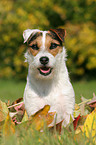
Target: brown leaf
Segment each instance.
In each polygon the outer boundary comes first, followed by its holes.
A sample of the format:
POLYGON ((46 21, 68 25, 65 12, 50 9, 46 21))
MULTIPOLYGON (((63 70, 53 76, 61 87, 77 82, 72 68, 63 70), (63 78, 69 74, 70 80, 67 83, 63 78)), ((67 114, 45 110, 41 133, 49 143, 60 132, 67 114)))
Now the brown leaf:
POLYGON ((47 114, 44 118, 46 122, 47 126, 51 124, 52 123, 54 119, 54 114, 55 116, 56 112, 51 112, 47 113, 47 114))
POLYGON ((33 115, 29 118, 29 120, 32 119, 37 118, 35 117, 45 116, 48 112, 50 110, 50 106, 49 105, 45 105, 43 108, 38 111, 33 115))
POLYGON ((34 124, 34 125, 36 129, 37 130, 41 130, 44 126, 45 124, 48 125, 53 122, 54 118, 55 112, 49 112, 48 114, 48 112, 50 108, 50 106, 49 105, 45 105, 42 109, 37 112, 29 118, 30 122, 30 124, 34 124))
POLYGON ((50 108, 50 106, 49 105, 45 105, 44 107, 34 114, 35 115, 30 116, 30 117, 26 122, 26 120, 25 118, 25 122, 22 123, 18 126, 22 126, 27 129, 31 129, 32 131, 33 125, 35 129, 39 131, 43 130, 44 126, 47 125, 47 126, 53 122, 54 118, 55 112, 49 112, 48 114, 48 112, 50 108))
POLYGON ((96 106, 96 97, 95 93, 93 93, 93 97, 91 101, 86 104, 89 105, 91 107, 95 108, 96 106))
POLYGON ((75 134, 79 134, 83 129, 83 125, 79 125, 75 131, 75 134))
POLYGON ((24 99, 22 98, 20 98, 16 100, 11 104, 13 105, 19 103, 24 99))
POLYGON ((24 100, 22 99, 24 98, 20 98, 15 101, 9 106, 8 105, 8 109, 12 112, 15 112, 16 110, 17 109, 21 108, 21 105, 19 108, 17 106, 18 106, 22 104, 22 105, 24 109, 24 103, 20 101, 24 100), (16 107, 17 107, 16 109, 15 107, 16 107))
POLYGON ((25 109, 24 102, 19 102, 23 99, 21 98, 17 99, 13 104, 14 105, 9 106, 8 105, 9 112, 10 110, 10 115, 12 119, 15 123, 16 124, 20 124, 24 115, 25 109), (14 103, 15 103, 16 104, 14 104, 14 103))

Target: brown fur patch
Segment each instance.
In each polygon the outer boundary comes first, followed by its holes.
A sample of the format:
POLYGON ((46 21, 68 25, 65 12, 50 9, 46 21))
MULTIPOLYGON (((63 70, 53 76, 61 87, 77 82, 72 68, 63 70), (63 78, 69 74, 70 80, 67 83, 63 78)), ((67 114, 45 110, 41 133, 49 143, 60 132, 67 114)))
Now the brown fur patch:
POLYGON ((62 52, 63 48, 60 44, 60 42, 56 40, 51 37, 50 33, 47 33, 45 44, 46 51, 47 49, 49 53, 50 53, 55 57, 57 54, 62 52), (58 46, 55 48, 54 49, 50 49, 51 43, 56 43, 58 46))
MULTIPOLYGON (((63 48, 61 44, 61 42, 56 39, 55 40, 55 36, 54 38, 53 36, 50 32, 50 31, 46 34, 45 45, 45 50, 46 50, 50 53, 55 57, 57 54, 62 52, 62 48, 63 48), (50 49, 52 43, 54 43, 58 45, 56 48, 52 49, 50 49)), ((42 49, 43 44, 42 37, 42 36, 38 34, 38 37, 36 33, 36 35, 37 37, 31 41, 30 42, 29 44, 28 42, 28 52, 32 54, 34 56, 36 56, 42 49), (39 50, 32 49, 32 45, 37 45, 38 49, 39 50)))
POLYGON ((30 53, 34 56, 36 56, 39 51, 41 50, 42 46, 42 36, 38 36, 35 40, 31 41, 29 45, 28 43, 28 46, 29 50, 28 48, 29 53, 30 53), (33 48, 31 47, 34 43, 34 45, 37 44, 38 50, 31 49, 33 48))

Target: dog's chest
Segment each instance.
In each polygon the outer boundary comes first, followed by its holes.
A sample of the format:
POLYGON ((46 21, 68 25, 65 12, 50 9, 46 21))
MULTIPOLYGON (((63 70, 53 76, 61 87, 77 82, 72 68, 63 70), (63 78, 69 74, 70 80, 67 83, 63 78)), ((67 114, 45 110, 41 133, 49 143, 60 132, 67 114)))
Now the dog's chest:
POLYGON ((43 92, 42 90, 42 96, 38 96, 40 95, 36 93, 31 89, 27 86, 25 90, 24 97, 24 99, 25 107, 27 111, 29 116, 33 114, 42 108, 46 105, 48 105, 46 104, 50 105, 51 109, 50 107, 50 111, 54 111, 58 112, 58 107, 60 112, 61 109, 61 112, 64 107, 64 101, 65 103, 64 99, 64 95, 62 98, 62 91, 58 88, 57 87, 55 88, 46 95, 45 96, 45 91, 43 92))

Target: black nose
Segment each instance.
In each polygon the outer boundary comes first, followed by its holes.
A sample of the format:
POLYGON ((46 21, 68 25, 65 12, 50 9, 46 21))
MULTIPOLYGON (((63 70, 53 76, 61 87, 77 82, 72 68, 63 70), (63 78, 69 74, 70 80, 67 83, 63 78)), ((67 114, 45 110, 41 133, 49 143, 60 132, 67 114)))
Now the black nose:
POLYGON ((45 65, 49 62, 49 58, 45 56, 43 57, 41 57, 40 60, 41 64, 45 65))

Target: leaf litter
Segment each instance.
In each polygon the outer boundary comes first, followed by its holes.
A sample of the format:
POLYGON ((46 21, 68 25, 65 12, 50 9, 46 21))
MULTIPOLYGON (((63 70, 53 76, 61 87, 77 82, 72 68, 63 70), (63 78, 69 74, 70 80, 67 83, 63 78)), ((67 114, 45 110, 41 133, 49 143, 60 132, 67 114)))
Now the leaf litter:
MULTIPOLYGON (((27 113, 24 106, 23 98, 19 98, 11 104, 9 100, 7 104, 4 102, 3 103, 0 99, 0 136, 8 136, 12 134, 15 134, 15 132, 19 132, 19 131, 22 127, 26 129, 26 130, 30 129, 33 133, 33 125, 35 129, 36 130, 42 132, 43 132, 45 126, 51 131, 58 131, 59 134, 63 133, 62 132, 63 126, 62 128, 62 123, 64 120, 64 119, 60 122, 59 123, 54 125, 54 126, 49 127, 50 125, 53 121, 56 114, 56 112, 49 112, 50 108, 50 106, 49 105, 45 105, 44 107, 34 114, 32 116, 28 117, 27 113)), ((91 99, 87 99, 83 97, 81 97, 81 103, 77 104, 75 104, 74 116, 74 120, 70 118, 70 122, 68 126, 66 127, 69 131, 70 126, 72 125, 74 129, 74 139, 78 140, 76 136, 79 135, 78 136, 82 134, 86 136, 88 139, 91 135, 92 137, 93 143, 96 143, 96 96, 94 92, 93 94, 93 98, 91 99)))

